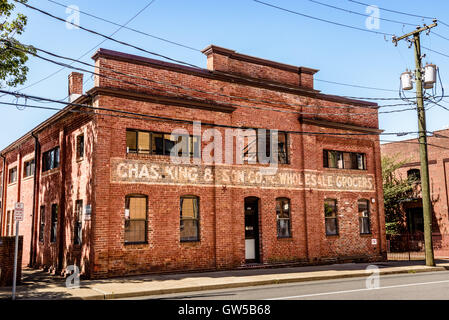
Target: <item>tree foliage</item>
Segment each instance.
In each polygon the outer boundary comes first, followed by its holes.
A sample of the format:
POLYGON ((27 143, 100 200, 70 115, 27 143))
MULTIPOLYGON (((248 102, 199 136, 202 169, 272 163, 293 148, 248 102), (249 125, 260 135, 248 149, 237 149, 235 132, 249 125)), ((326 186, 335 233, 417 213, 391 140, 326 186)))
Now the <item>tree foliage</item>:
POLYGON ((416 189, 416 184, 419 182, 417 178, 411 177, 404 179, 397 174, 396 170, 398 169, 408 161, 406 160, 399 161, 396 157, 382 156, 382 175, 383 181, 384 203, 386 227, 387 234, 396 234, 405 232, 405 216, 401 210, 401 202, 414 196, 416 189))
MULTIPOLYGON (((16 86, 24 83, 29 69, 25 64, 28 61, 27 52, 34 53, 35 51, 33 47, 21 44, 16 38, 23 33, 27 22, 27 17, 21 13, 13 14, 14 12, 15 6, 12 1, 6 0, 0 0, 0 77, 0 88, 5 86, 16 87, 16 86)), ((24 3, 28 0, 17 0, 24 3)))

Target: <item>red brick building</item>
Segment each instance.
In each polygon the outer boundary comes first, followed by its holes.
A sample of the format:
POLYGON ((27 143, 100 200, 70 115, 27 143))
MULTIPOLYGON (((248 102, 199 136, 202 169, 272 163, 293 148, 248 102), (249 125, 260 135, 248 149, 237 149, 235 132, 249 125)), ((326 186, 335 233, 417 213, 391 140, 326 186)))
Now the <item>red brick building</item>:
MULTIPOLYGON (((314 89, 313 77, 318 70, 287 65, 241 54, 215 46, 210 46, 203 51, 207 58, 207 69, 199 69, 103 49, 94 54, 97 75, 93 89, 83 92, 81 74, 72 73, 69 79, 69 90, 73 103, 1 151, 3 179, 1 233, 13 234, 11 219, 14 203, 19 200, 25 203, 26 218, 19 229, 24 236, 24 263, 59 271, 72 264, 78 265, 86 276, 95 278, 119 275, 166 271, 236 268, 249 263, 271 264, 284 262, 317 263, 352 260, 382 260, 386 255, 377 104, 324 94, 314 89), (222 150, 225 158, 229 153, 228 145, 220 142, 217 136, 225 137, 228 129, 251 128, 280 130, 272 153, 279 161, 277 169, 267 174, 265 163, 238 163, 238 148, 232 144, 232 163, 203 161, 206 153, 216 157, 222 150), (185 130, 184 163, 175 165, 168 154, 175 141, 170 134, 175 129, 185 130)), ((251 159, 250 145, 259 141, 253 136, 245 139, 243 158, 251 159)))
MULTIPOLYGON (((432 233, 435 246, 435 242, 440 244, 446 248, 449 248, 449 217, 448 212, 449 202, 448 184, 449 154, 449 129, 435 131, 433 135, 428 138, 428 155, 430 186, 432 210, 432 233)), ((417 139, 403 140, 405 141, 381 144, 382 155, 394 157, 399 161, 404 161, 405 163, 401 168, 397 170, 397 175, 404 179, 411 176, 420 178, 420 165, 419 144, 417 139)), ((405 216, 407 231, 412 234, 418 234, 423 233, 424 229, 422 202, 420 186, 418 182, 413 196, 402 204, 403 213, 405 216)))

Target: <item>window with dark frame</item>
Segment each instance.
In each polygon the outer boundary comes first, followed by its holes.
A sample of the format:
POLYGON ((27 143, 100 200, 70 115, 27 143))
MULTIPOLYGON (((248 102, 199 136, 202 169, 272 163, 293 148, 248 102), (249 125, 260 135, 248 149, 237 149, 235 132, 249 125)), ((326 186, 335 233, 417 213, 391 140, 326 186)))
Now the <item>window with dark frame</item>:
POLYGON ((77 160, 82 160, 84 157, 84 134, 81 134, 76 137, 76 156, 77 160))
POLYGON ((51 209, 51 223, 50 238, 50 242, 54 243, 56 242, 57 234, 58 216, 58 205, 56 204, 52 204, 51 209))
POLYGON ((82 241, 82 222, 83 204, 83 200, 76 200, 75 205, 75 212, 74 235, 74 244, 77 245, 81 245, 82 241))
POLYGON ((288 140, 287 133, 279 131, 277 133, 278 137, 277 146, 274 146, 274 150, 272 150, 272 137, 273 133, 269 130, 266 130, 265 143, 265 154, 263 154, 262 150, 258 150, 259 146, 259 134, 257 134, 257 130, 255 130, 256 134, 243 137, 243 148, 242 152, 243 156, 243 162, 246 163, 257 162, 261 162, 260 158, 262 157, 270 160, 270 162, 274 162, 274 158, 277 157, 277 162, 280 164, 289 164, 288 149, 288 140))
POLYGON ((9 169, 9 181, 8 179, 9 184, 14 183, 17 181, 17 167, 16 167, 9 169))
POLYGON ((365 199, 359 199, 358 202, 359 223, 360 227, 360 234, 369 234, 371 233, 370 228, 370 218, 369 201, 365 199))
POLYGON ((61 148, 57 147, 43 153, 42 160, 42 172, 43 172, 54 169, 59 167, 60 161, 60 149, 61 148))
POLYGON ((323 150, 323 167, 326 168, 347 169, 360 170, 366 170, 366 155, 363 153, 346 152, 331 150, 323 150))
POLYGON ((407 179, 412 181, 418 183, 421 181, 420 169, 409 169, 407 172, 407 179))
POLYGON ((23 174, 24 178, 29 177, 34 175, 35 165, 35 161, 33 158, 32 160, 26 161, 24 164, 24 169, 23 174))
POLYGON ((337 209, 337 201, 334 199, 325 199, 324 201, 324 205, 325 223, 326 235, 338 235, 338 230, 337 209))
POLYGON ((44 241, 45 222, 45 206, 41 206, 40 209, 40 215, 39 232, 39 242, 43 243, 44 241))
POLYGON ((275 150, 271 150, 271 143, 272 135, 273 133, 269 130, 267 130, 266 135, 266 157, 271 157, 272 160, 274 157, 278 157, 277 158, 278 163, 283 164, 288 164, 288 157, 287 146, 288 148, 287 139, 287 133, 278 131, 277 134, 278 135, 277 148, 275 145, 275 150))
POLYGON ((180 241, 199 241, 199 198, 196 196, 184 196, 180 198, 180 241))
POLYGON ((147 243, 147 212, 148 208, 147 203, 147 196, 141 195, 130 195, 125 197, 125 243, 131 244, 134 243, 147 243))
POLYGON ((178 152, 179 157, 183 155, 183 153, 191 157, 199 157, 200 153, 200 141, 199 137, 195 136, 171 135, 171 134, 155 132, 136 130, 128 129, 126 132, 127 153, 162 155, 170 155, 172 149, 176 143, 180 142, 180 148, 178 152))
POLYGON ((287 238, 291 237, 290 205, 290 200, 287 198, 276 198, 276 206, 277 228, 277 234, 278 238, 287 238))

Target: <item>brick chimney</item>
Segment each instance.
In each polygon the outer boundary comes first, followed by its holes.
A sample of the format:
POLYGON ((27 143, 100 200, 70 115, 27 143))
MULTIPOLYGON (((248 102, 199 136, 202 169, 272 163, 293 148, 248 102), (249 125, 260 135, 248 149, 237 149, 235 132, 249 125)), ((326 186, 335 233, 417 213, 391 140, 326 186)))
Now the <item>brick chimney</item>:
POLYGON ((83 74, 81 73, 75 72, 71 72, 68 78, 68 88, 69 102, 73 102, 75 100, 83 94, 83 74))
POLYGON ((276 62, 238 53, 233 50, 211 45, 201 51, 207 56, 207 66, 208 70, 233 74, 241 76, 283 84, 291 86, 301 87, 307 89, 313 89, 313 76, 319 70, 303 67, 299 67, 276 62))

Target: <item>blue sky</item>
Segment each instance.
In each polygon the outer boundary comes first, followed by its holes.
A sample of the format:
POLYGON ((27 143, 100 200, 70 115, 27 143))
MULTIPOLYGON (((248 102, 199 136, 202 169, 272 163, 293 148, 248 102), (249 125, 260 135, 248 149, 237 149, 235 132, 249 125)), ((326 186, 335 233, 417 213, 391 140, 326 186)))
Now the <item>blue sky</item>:
MULTIPOLYGON (((396 47, 382 36, 329 24, 274 9, 249 0, 190 0, 157 0, 127 26, 202 50, 210 44, 221 46, 246 54, 294 65, 321 69, 315 76, 319 79, 389 89, 396 92, 388 92, 348 87, 315 81, 315 88, 329 94, 363 97, 398 97, 399 76, 405 69, 414 67, 414 53, 403 41, 396 47)), ((105 39, 78 29, 68 29, 63 23, 17 4, 17 10, 27 15, 29 20, 26 30, 20 41, 63 55, 77 58, 105 39)), ((55 113, 50 111, 32 109, 18 110, 14 107, 0 105, 2 111, 0 119, 0 150, 55 113)), ((67 5, 77 5, 79 9, 121 24, 126 22, 147 4, 150 0, 121 1, 117 0, 54 0, 67 5)), ((163 42, 122 28, 114 37, 158 53, 206 68, 206 58, 201 53, 163 42)), ((265 0, 270 3, 309 15, 365 29, 365 17, 336 10, 305 0, 265 0)), ((449 24, 449 2, 438 0, 423 1, 409 0, 377 0, 368 3, 380 7, 428 16, 434 16, 449 24)), ((21 92, 29 94, 60 99, 67 97, 67 77, 71 70, 65 69, 54 76, 21 92)), ((380 115, 380 127, 388 132, 417 131, 416 111, 410 111, 401 113, 380 115)), ((26 84, 9 90, 20 89, 47 76, 61 67, 31 57, 28 63, 30 70, 26 84)), ((427 118, 428 131, 439 130, 449 126, 449 112, 437 106, 428 109, 427 118)), ((424 60, 438 65, 446 91, 449 95, 449 58, 429 52, 424 60)), ((81 14, 80 25, 107 34, 114 32, 118 27, 81 14)), ((449 42, 432 34, 422 36, 422 45, 449 55, 449 42)), ((64 18, 68 16, 64 8, 46 0, 29 0, 29 4, 45 10, 64 18)), ((379 31, 399 35, 413 30, 414 27, 381 21, 379 31)), ((366 7, 346 0, 318 0, 326 3, 364 14, 366 7)), ((418 25, 423 23, 423 19, 387 12, 380 10, 380 18, 397 20, 418 25)), ((100 47, 141 55, 146 55, 139 51, 107 40, 100 47)), ((434 31, 449 39, 449 27, 440 24, 434 31)), ((94 49, 82 60, 90 63, 94 49)), ((16 99, 3 96, 0 101, 11 102, 16 99)), ((84 90, 92 88, 93 82, 87 81, 84 90)), ((393 136, 384 139, 400 139, 393 136)), ((379 101, 379 104, 392 103, 379 101)), ((86 73, 85 80, 91 76, 86 73)))

